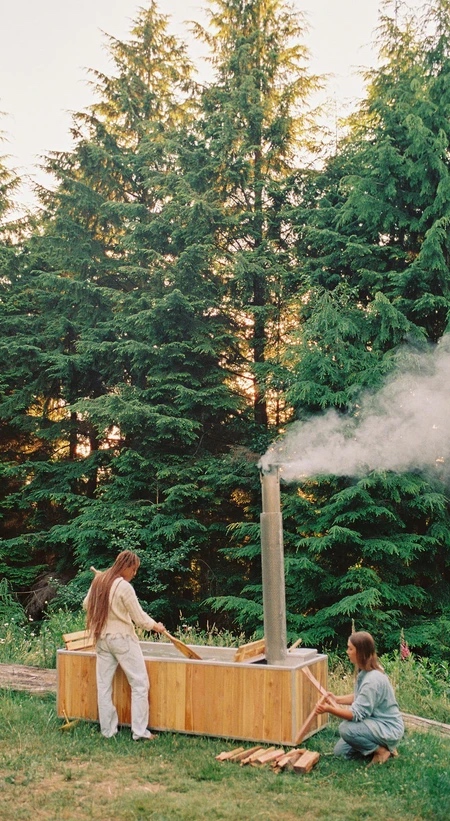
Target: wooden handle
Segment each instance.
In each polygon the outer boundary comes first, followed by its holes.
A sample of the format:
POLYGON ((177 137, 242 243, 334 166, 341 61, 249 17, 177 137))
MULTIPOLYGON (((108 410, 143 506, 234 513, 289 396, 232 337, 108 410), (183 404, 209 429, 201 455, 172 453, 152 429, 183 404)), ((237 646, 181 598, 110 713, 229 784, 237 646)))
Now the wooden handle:
POLYGON ((317 690, 323 695, 327 695, 327 691, 318 681, 311 672, 308 667, 300 667, 302 671, 317 690))
POLYGON ((309 715, 300 729, 294 741, 294 746, 300 744, 306 734, 316 715, 316 710, 319 705, 324 703, 327 698, 327 694, 321 696, 321 697, 309 715))

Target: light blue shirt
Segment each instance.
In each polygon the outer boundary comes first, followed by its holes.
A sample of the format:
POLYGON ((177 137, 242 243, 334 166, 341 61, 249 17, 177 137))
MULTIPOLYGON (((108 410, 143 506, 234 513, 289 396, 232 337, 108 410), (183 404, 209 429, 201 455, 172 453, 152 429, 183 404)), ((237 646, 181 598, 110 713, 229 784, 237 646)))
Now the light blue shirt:
POLYGON ((400 739, 404 733, 404 724, 392 686, 387 676, 379 670, 372 670, 366 671, 362 670, 358 674, 355 686, 355 695, 353 703, 350 708, 353 714, 353 721, 359 722, 364 721, 366 726, 382 739, 391 741, 400 739))

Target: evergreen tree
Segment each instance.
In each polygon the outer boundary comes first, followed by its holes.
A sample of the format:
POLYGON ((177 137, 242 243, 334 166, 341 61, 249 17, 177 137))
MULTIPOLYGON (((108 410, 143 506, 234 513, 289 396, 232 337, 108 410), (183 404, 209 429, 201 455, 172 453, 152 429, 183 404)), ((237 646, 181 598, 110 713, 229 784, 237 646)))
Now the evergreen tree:
POLYGON ((279 370, 280 357, 290 326, 290 317, 286 311, 287 295, 294 279, 289 216, 290 194, 300 152, 304 153, 309 134, 306 101, 318 80, 306 71, 307 52, 301 41, 304 29, 303 18, 280 0, 212 0, 209 10, 210 29, 206 32, 197 27, 197 33, 209 44, 215 77, 202 96, 201 136, 205 145, 205 165, 219 206, 215 228, 216 262, 225 286, 225 307, 234 324, 239 354, 236 377, 241 387, 252 400, 257 429, 263 434, 268 425, 280 424, 285 417, 279 370))
MULTIPOLYGON (((220 458, 239 435, 239 400, 227 386, 227 374, 221 364, 230 340, 229 321, 222 318, 217 284, 209 266, 209 221, 202 217, 202 205, 192 204, 188 182, 180 178, 179 148, 192 123, 189 72, 185 51, 167 31, 167 20, 152 4, 140 13, 128 44, 109 40, 117 74, 109 78, 94 72, 99 100, 88 113, 74 116, 75 150, 49 156, 48 168, 59 181, 56 191, 41 191, 45 214, 40 229, 29 242, 26 271, 10 296, 19 328, 12 360, 16 379, 19 358, 32 340, 22 385, 14 385, 14 404, 3 411, 33 429, 34 452, 21 452, 20 464, 13 466, 20 488, 6 503, 31 512, 26 528, 7 544, 14 565, 26 552, 35 576, 41 563, 65 580, 74 574, 74 567, 103 566, 123 547, 139 550, 142 559, 141 592, 146 598, 161 595, 153 605, 168 622, 185 613, 210 590, 220 545, 226 542, 223 521, 236 516, 229 462, 220 467, 220 458), (224 504, 217 495, 217 483, 228 488, 224 504), (216 457, 219 469, 211 468, 216 457)), ((59 601, 78 604, 90 574, 84 573, 61 592, 59 601)))
MULTIPOLYGON (((442 34, 425 37, 415 18, 390 17, 388 2, 381 20, 380 37, 381 66, 368 74, 368 94, 359 112, 352 117, 348 137, 323 170, 312 175, 305 190, 305 201, 299 209, 299 252, 305 256, 304 269, 311 284, 302 308, 302 333, 294 354, 296 358, 289 395, 299 419, 307 419, 331 407, 350 415, 357 413, 359 397, 363 389, 376 390, 396 365, 397 353, 405 343, 438 342, 447 329, 449 272, 447 256, 448 168, 449 129, 445 116, 446 97, 443 85, 448 67, 442 34)), ((446 489, 437 473, 432 477, 376 472, 363 479, 318 477, 287 496, 288 551, 290 619, 316 641, 334 642, 348 633, 352 618, 360 629, 371 629, 384 647, 395 647, 401 626, 407 627, 416 646, 427 651, 433 623, 436 636, 445 620, 450 598, 449 514, 446 489)), ((432 7, 440 25, 448 21, 446 5, 438 0, 432 7)))

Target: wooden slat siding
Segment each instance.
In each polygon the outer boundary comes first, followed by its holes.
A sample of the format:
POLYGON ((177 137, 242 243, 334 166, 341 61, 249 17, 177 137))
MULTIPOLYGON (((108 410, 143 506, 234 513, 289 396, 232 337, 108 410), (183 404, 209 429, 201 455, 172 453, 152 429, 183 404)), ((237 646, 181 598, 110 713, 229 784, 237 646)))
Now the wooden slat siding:
POLYGON ((273 736, 273 738, 282 738, 282 743, 288 745, 292 743, 292 737, 291 733, 292 723, 292 716, 294 693, 293 687, 294 683, 293 671, 288 669, 283 672, 281 694, 281 720, 279 736, 273 736))
POLYGON ((95 667, 96 659, 95 654, 85 654, 77 652, 76 654, 58 654, 57 663, 58 680, 57 695, 57 713, 59 717, 64 717, 64 711, 69 718, 87 718, 98 721, 96 680, 95 667))
POLYGON ((194 696, 192 683, 193 671, 193 665, 186 662, 185 685, 185 728, 187 732, 194 732, 195 725, 194 722, 194 704, 193 706, 194 696))
POLYGON ((171 665, 172 669, 172 674, 169 678, 168 683, 168 690, 167 705, 172 700, 174 707, 172 714, 173 716, 173 725, 176 730, 184 730, 186 719, 186 690, 187 684, 186 677, 188 666, 180 661, 175 664, 171 665))
POLYGON ((185 724, 184 710, 177 715, 177 707, 175 693, 181 694, 184 690, 183 683, 183 671, 178 671, 178 663, 174 661, 164 664, 153 661, 146 660, 146 666, 149 674, 150 688, 149 694, 150 704, 150 727, 159 728, 169 727, 175 731, 184 728, 185 724))
POLYGON ((256 741, 258 740, 265 741, 262 722, 262 710, 264 702, 265 671, 263 668, 247 667, 238 669, 239 677, 242 683, 240 690, 239 696, 242 701, 242 728, 244 737, 256 741))
MULTIPOLYGON (((228 667, 226 679, 227 686, 230 688, 225 700, 229 707, 228 712, 228 725, 223 724, 222 728, 229 727, 229 733, 230 737, 247 739, 253 742, 253 738, 242 734, 242 730, 245 720, 245 695, 244 691, 246 686, 245 677, 243 675, 244 668, 236 667, 228 667)), ((227 735, 226 729, 223 735, 227 735)))
POLYGON ((263 740, 281 739, 281 743, 290 743, 291 739, 290 730, 291 726, 292 678, 290 669, 276 670, 265 667, 264 699, 262 706, 262 736, 263 740))
POLYGON ((167 724, 177 730, 185 723, 184 711, 181 717, 177 710, 176 695, 184 688, 181 673, 179 662, 172 662, 165 665, 164 689, 165 693, 164 699, 165 717, 167 724))
POLYGON ((221 729, 221 735, 225 735, 228 728, 232 728, 233 722, 239 725, 240 720, 239 711, 239 706, 237 700, 237 692, 235 688, 235 678, 233 669, 227 666, 222 672, 223 689, 222 702, 222 720, 220 725, 221 729), (238 714, 236 717, 236 711, 238 714))
POLYGON ((201 677, 204 683, 204 692, 202 708, 203 716, 202 716, 204 731, 205 734, 211 734, 211 727, 216 727, 217 731, 223 734, 223 714, 221 709, 221 705, 223 701, 223 677, 217 674, 219 671, 217 667, 210 665, 205 665, 204 673, 201 677))
POLYGON ((149 672, 150 690, 150 717, 149 719, 151 728, 164 728, 167 715, 167 700, 169 696, 167 689, 168 665, 162 665, 157 662, 147 661, 146 665, 149 672))
MULTIPOLYGON (((238 664, 209 661, 192 661, 186 658, 159 658, 148 655, 145 659, 150 681, 150 726, 154 729, 183 732, 238 739, 249 742, 293 746, 300 727, 317 700, 317 691, 299 668, 277 668, 266 665, 238 664)), ((64 699, 67 714, 72 718, 97 719, 95 675, 95 653, 79 651, 72 653, 62 650, 58 654, 58 709, 61 718, 64 699)), ((114 686, 121 723, 128 724, 130 720, 130 694, 128 685, 122 673, 118 672, 114 686)), ((327 687, 326 656, 313 666, 313 675, 327 687)), ((308 735, 316 731, 328 719, 325 713, 316 720, 308 735)))
POLYGON ((194 670, 193 682, 194 708, 194 718, 195 726, 199 728, 200 734, 209 734, 211 725, 210 717, 211 701, 214 697, 214 672, 218 669, 211 666, 201 666, 197 664, 194 670))

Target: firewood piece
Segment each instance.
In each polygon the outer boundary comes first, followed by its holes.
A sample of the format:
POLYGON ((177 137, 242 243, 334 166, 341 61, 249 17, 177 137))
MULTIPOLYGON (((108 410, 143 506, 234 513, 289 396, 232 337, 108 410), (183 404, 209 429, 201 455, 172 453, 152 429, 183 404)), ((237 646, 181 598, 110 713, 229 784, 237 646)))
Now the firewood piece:
POLYGON ((263 637, 262 639, 240 646, 236 651, 234 658, 234 662, 242 662, 259 655, 265 653, 265 640, 263 637))
POLYGON ((251 762, 252 766, 262 766, 268 764, 285 755, 285 749, 281 748, 276 749, 274 748, 268 750, 251 762))
POLYGON ((303 748, 301 749, 294 749, 289 751, 283 756, 272 763, 272 766, 276 769, 283 770, 288 764, 292 764, 307 750, 303 748))
POLYGON ((311 751, 307 751, 297 759, 293 766, 293 771, 298 774, 304 774, 310 771, 317 763, 319 761, 320 755, 318 752, 311 751))
POLYGON ((240 766, 243 766, 251 763, 253 759, 264 752, 265 748, 262 746, 258 747, 256 747, 253 752, 249 752, 249 754, 240 760, 240 766))
POLYGON ((257 751, 241 761, 241 765, 246 764, 252 764, 261 756, 274 751, 276 749, 275 746, 270 746, 272 747, 266 748, 262 747, 260 751, 257 751))
POLYGON ((234 750, 221 752, 220 754, 216 756, 216 760, 223 761, 228 760, 233 757, 236 753, 242 752, 244 751, 244 747, 240 747, 234 750))
POLYGON ((260 752, 264 749, 260 746, 255 746, 249 749, 239 749, 230 757, 226 760, 233 762, 241 762, 241 760, 248 757, 256 752, 260 752))

